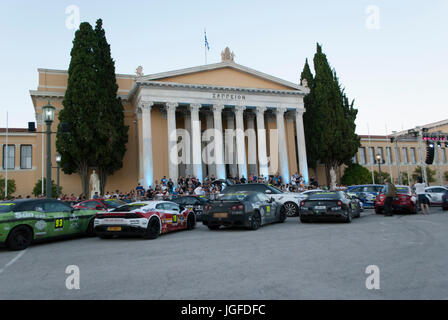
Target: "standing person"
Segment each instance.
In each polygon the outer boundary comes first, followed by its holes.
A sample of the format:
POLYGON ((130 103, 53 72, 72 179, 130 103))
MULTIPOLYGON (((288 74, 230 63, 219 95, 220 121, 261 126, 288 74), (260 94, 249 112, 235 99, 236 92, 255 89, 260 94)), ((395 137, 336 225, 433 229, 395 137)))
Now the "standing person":
POLYGON ((385 186, 384 193, 386 196, 384 207, 386 216, 393 216, 392 209, 392 204, 393 200, 397 193, 397 191, 394 185, 388 181, 385 186))
POLYGON ((428 215, 429 213, 429 202, 427 196, 426 198, 425 189, 427 187, 425 183, 423 183, 422 177, 418 177, 417 182, 418 183, 414 184, 415 192, 416 193, 418 198, 418 202, 420 205, 422 212, 422 214, 425 214, 425 207, 428 215))

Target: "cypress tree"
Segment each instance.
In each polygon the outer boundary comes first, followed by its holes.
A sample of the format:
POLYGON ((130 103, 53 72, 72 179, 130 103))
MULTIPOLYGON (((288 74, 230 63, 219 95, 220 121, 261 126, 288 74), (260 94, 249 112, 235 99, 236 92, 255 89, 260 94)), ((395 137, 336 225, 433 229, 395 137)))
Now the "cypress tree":
POLYGON ((68 71, 68 83, 64 98, 62 103, 64 107, 59 113, 59 126, 56 143, 56 148, 61 156, 61 166, 64 173, 69 174, 78 173, 81 178, 83 192, 88 198, 89 182, 89 168, 94 158, 95 152, 95 146, 94 142, 96 137, 95 127, 97 123, 97 93, 96 89, 97 83, 94 51, 96 50, 97 44, 95 33, 90 24, 85 22, 80 25, 79 30, 76 31, 71 52, 71 60, 68 71), (61 133, 61 123, 68 123, 68 133, 61 133))
POLYGON ((124 123, 124 111, 121 98, 117 96, 118 86, 116 82, 115 67, 115 63, 111 56, 111 50, 106 38, 101 19, 96 21, 95 33, 97 40, 97 49, 95 52, 95 62, 97 69, 97 76, 96 80, 97 84, 98 117, 98 122, 96 128, 96 136, 97 146, 95 154, 94 164, 98 169, 98 174, 100 181, 100 192, 104 194, 107 178, 122 167, 123 163, 123 158, 126 151, 126 144, 128 140, 128 128, 124 123))
MULTIPOLYGON (((323 53, 321 45, 317 44, 317 51, 313 59, 315 72, 315 76, 311 83, 310 92, 305 98, 305 107, 307 110, 304 116, 304 124, 307 143, 307 157, 309 150, 310 156, 310 167, 315 167, 318 159, 325 165, 327 176, 327 181, 330 181, 330 171, 345 163, 350 163, 351 159, 356 152, 360 145, 360 139, 355 132, 356 127, 355 123, 357 111, 354 107, 354 101, 350 102, 340 84, 336 73, 331 67, 325 54, 323 53)), ((309 67, 306 62, 302 78, 310 74, 309 67)))

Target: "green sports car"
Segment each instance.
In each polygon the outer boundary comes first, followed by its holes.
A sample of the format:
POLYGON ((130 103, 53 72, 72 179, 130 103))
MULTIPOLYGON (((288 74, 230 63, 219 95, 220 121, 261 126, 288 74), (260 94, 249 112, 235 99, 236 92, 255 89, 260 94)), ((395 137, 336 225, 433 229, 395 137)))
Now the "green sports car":
POLYGON ((92 210, 78 210, 74 209, 67 204, 61 201, 52 199, 23 199, 25 200, 6 201, 0 202, 0 243, 5 244, 10 250, 24 250, 34 241, 45 239, 56 238, 78 234, 95 235, 93 225, 93 221, 95 217, 96 211, 92 210))

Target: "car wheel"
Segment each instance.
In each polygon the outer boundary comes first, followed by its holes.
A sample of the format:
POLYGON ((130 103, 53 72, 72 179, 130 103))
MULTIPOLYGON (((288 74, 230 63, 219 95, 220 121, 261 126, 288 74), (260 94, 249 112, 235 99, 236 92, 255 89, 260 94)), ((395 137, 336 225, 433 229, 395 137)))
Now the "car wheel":
POLYGON ((287 216, 286 217, 286 212, 283 206, 282 207, 280 210, 279 218, 279 222, 282 223, 286 220, 287 216))
POLYGON ((311 221, 302 217, 300 217, 300 222, 303 223, 308 223, 311 221))
POLYGON ((160 232, 160 224, 159 219, 152 217, 154 218, 151 218, 148 224, 147 230, 143 236, 144 239, 155 239, 159 236, 160 232))
POLYGON ((383 212, 383 210, 381 209, 376 207, 375 209, 375 213, 378 214, 382 214, 383 212))
POLYGON ((347 209, 347 216, 345 220, 345 223, 351 223, 352 221, 352 211, 349 209, 347 209))
POLYGON ((292 202, 286 202, 282 207, 284 208, 286 215, 286 216, 290 217, 294 217, 298 215, 299 211, 299 209, 298 205, 292 202))
POLYGON ((447 211, 448 209, 448 207, 444 206, 442 208, 443 211, 447 211))
POLYGON ((93 217, 90 221, 86 231, 86 235, 90 237, 92 237, 96 236, 96 232, 94 228, 94 219, 93 217))
POLYGON ((6 244, 9 249, 14 251, 23 250, 27 248, 31 243, 33 238, 33 234, 32 229, 26 226, 18 226, 11 231, 7 239, 6 244))
POLYGON ((208 228, 211 230, 217 230, 221 227, 218 225, 208 225, 208 228))
POLYGON ((194 229, 196 225, 196 220, 194 214, 189 214, 187 218, 187 229, 190 230, 194 229))
POLYGON ((252 218, 250 224, 250 229, 252 230, 256 230, 260 228, 261 224, 261 218, 259 213, 257 212, 255 212, 252 216, 252 218))

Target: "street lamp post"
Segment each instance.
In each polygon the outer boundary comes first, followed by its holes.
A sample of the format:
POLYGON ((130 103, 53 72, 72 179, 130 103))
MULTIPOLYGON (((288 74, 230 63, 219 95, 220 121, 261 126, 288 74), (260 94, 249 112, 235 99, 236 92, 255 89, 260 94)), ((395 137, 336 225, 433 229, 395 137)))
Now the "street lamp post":
POLYGON ((57 197, 61 196, 60 195, 60 169, 61 155, 57 154, 56 155, 57 171, 57 197))
POLYGON ((383 178, 381 174, 381 164, 384 164, 385 163, 380 154, 377 154, 376 157, 376 162, 378 163, 379 169, 379 174, 380 184, 383 184, 383 178))
POLYGON ((46 175, 46 195, 47 199, 52 198, 52 186, 51 173, 52 169, 51 152, 51 125, 54 120, 55 109, 50 103, 50 101, 47 102, 49 103, 42 108, 43 112, 43 118, 47 126, 46 130, 47 140, 47 161, 46 166, 47 170, 46 175))

